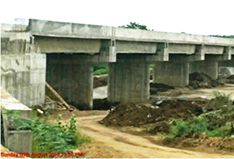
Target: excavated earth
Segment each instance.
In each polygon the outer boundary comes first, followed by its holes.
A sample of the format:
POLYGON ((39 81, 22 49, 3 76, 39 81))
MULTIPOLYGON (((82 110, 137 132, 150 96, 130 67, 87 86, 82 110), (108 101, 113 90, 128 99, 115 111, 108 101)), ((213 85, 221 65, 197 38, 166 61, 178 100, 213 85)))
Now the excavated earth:
POLYGON ((208 110, 212 109, 207 105, 205 100, 184 100, 179 99, 175 100, 165 100, 163 101, 157 100, 141 103, 122 103, 111 109, 110 113, 99 123, 104 124, 107 126, 118 126, 122 127, 122 126, 145 127, 147 124, 150 128, 151 133, 164 132, 169 131, 169 127, 173 122, 176 119, 186 120, 194 116, 197 116, 203 113, 202 108, 208 110))
MULTIPOLYGON (((98 122, 107 126, 115 127, 119 129, 130 127, 142 128, 143 133, 157 134, 158 133, 169 133, 171 124, 173 124, 175 120, 181 120, 185 121, 195 116, 198 116, 202 114, 204 110, 208 111, 212 111, 212 108, 207 104, 207 100, 201 99, 188 99, 184 100, 179 99, 175 100, 153 101, 141 103, 122 103, 111 109, 108 115, 103 119, 98 122)), ((174 139, 170 139, 166 138, 162 140, 152 141, 159 145, 165 145, 170 147, 181 148, 194 149, 192 148, 201 149, 205 147, 212 149, 216 151, 224 152, 226 151, 230 152, 234 152, 234 136, 225 137, 225 138, 220 137, 216 137, 208 138, 205 133, 189 133, 191 134, 182 135, 182 137, 177 137, 174 139)), ((133 134, 137 134, 136 132, 132 132, 133 134)), ((142 135, 140 132, 138 135, 142 135)))
POLYGON ((216 80, 213 80, 211 77, 204 73, 200 72, 196 72, 194 73, 189 74, 189 87, 190 85, 193 89, 204 88, 209 88, 216 87, 220 85, 224 85, 216 80))

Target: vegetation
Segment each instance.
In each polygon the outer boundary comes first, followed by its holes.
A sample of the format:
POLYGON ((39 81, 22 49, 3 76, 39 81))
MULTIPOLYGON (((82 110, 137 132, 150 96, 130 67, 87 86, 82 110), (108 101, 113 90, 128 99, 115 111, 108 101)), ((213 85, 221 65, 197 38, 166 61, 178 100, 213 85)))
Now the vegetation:
POLYGON ((146 28, 148 27, 144 25, 140 25, 139 23, 134 22, 130 22, 130 24, 125 25, 127 26, 123 25, 118 27, 122 28, 126 28, 135 29, 145 30, 149 30, 150 32, 150 29, 146 28))
POLYGON ((188 121, 176 121, 176 125, 172 126, 170 132, 166 137, 171 138, 179 137, 185 134, 200 132, 204 132, 210 137, 224 137, 232 135, 234 135, 234 104, 232 100, 230 99, 230 95, 218 92, 214 92, 214 94, 215 98, 210 101, 209 104, 213 109, 213 111, 205 113, 197 117, 195 117, 188 121))
POLYGON ((108 64, 97 64, 99 65, 94 65, 93 68, 93 74, 95 75, 108 74, 108 64))
POLYGON ((86 142, 89 142, 89 139, 85 137, 82 137, 81 134, 77 132, 76 120, 74 115, 70 118, 69 122, 62 124, 61 119, 61 115, 58 116, 57 120, 57 124, 55 125, 50 124, 45 121, 40 121, 38 118, 35 120, 28 119, 24 121, 20 120, 19 119, 19 112, 15 111, 10 111, 6 112, 11 115, 16 122, 16 129, 19 130, 31 130, 33 133, 33 153, 42 153, 57 152, 62 153, 60 152, 69 153, 71 149, 76 148, 82 144, 86 142))
POLYGON ((210 35, 214 37, 229 38, 234 38, 234 35, 221 35, 223 36, 219 35, 210 35))

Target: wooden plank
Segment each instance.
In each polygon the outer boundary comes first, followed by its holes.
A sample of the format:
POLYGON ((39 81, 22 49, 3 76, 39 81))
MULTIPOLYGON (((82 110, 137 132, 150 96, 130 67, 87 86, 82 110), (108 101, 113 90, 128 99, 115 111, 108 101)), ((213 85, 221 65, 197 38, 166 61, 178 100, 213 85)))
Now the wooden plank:
POLYGON ((73 110, 63 99, 50 85, 46 82, 46 85, 53 94, 62 102, 67 109, 72 110, 73 110))

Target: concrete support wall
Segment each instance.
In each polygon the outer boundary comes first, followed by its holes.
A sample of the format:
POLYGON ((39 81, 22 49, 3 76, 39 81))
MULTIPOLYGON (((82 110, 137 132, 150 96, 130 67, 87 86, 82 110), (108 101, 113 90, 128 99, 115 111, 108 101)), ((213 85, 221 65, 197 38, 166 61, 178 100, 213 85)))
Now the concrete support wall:
POLYGON ((224 61, 220 61, 218 62, 219 68, 221 66, 234 67, 234 56, 233 54, 231 60, 224 61))
POLYGON ((150 64, 146 63, 145 56, 135 55, 123 55, 118 54, 117 57, 117 62, 115 63, 111 63, 109 64, 108 85, 108 101, 111 102, 126 102, 133 101, 131 102, 139 101, 143 101, 148 99, 149 97, 149 65, 150 64))
POLYGON ((11 54, 1 55, 1 86, 8 91, 8 92, 22 103, 28 106, 33 106, 35 105, 44 103, 45 97, 45 82, 46 60, 46 55, 42 54, 32 53, 28 54, 14 54, 16 55, 11 54))
POLYGON ((218 62, 212 61, 206 61, 208 60, 204 61, 192 62, 190 64, 190 71, 188 72, 192 73, 197 72, 202 72, 208 75, 213 79, 217 79, 218 75, 218 62))
MULTIPOLYGON (((83 62, 75 61, 77 60, 73 61, 75 59, 82 59, 82 55, 77 54, 75 55, 68 54, 68 55, 63 54, 57 55, 55 55, 47 54, 47 63, 46 76, 46 80, 61 96, 68 103, 75 106, 76 107, 81 110, 87 110, 92 109, 93 95, 93 68, 91 64, 87 61, 87 63, 86 64, 84 59, 83 62)), ((51 97, 51 92, 47 90, 47 95, 48 93, 51 97)))
POLYGON ((178 63, 167 61, 169 62, 156 62, 154 65, 154 71, 153 82, 156 83, 162 83, 173 86, 185 86, 189 84, 189 64, 188 62, 184 63, 178 63))
POLYGON ((17 121, 14 120, 11 114, 7 114, 6 115, 7 111, 20 111, 19 119, 25 121, 23 120, 31 119, 32 114, 32 110, 26 106, 21 103, 11 95, 4 89, 1 87, 1 117, 2 123, 1 128, 1 132, 4 137, 5 138, 1 138, 1 144, 2 144, 11 151, 17 152, 18 153, 22 152, 31 153, 32 151, 32 134, 31 130, 16 130, 16 125, 17 121))

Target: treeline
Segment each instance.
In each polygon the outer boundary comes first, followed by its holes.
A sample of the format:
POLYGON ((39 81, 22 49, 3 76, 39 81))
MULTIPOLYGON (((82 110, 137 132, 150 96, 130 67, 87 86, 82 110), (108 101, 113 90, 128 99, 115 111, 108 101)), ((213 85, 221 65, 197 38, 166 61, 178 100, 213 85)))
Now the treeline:
POLYGON ((234 38, 234 35, 221 35, 223 36, 219 35, 209 35, 215 37, 228 38, 234 38))

